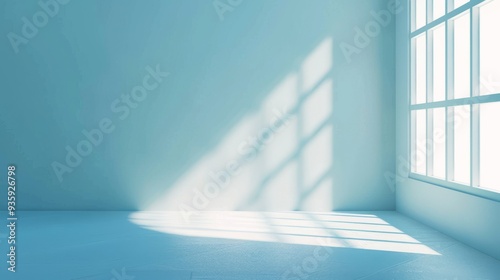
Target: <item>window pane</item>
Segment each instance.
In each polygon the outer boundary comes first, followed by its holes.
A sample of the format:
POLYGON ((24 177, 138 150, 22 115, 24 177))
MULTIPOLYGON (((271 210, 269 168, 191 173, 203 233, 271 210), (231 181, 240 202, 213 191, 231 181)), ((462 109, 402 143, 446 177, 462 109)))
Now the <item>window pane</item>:
POLYGON ((415 118, 416 118, 415 122, 416 126, 415 130, 416 134, 414 139, 415 143, 415 151, 413 151, 414 163, 413 170, 415 173, 426 174, 426 114, 426 110, 416 110, 415 113, 415 118))
POLYGON ((470 108, 469 104, 464 106, 458 106, 454 107, 454 116, 453 114, 454 128, 454 181, 461 182, 459 183, 469 184, 470 180, 470 108))
POLYGON ((495 190, 500 192, 500 169, 499 171, 500 163, 500 102, 493 103, 480 104, 480 166, 479 183, 481 187, 495 190))
POLYGON ((426 23, 426 1, 424 0, 413 0, 416 1, 415 5, 416 9, 415 13, 416 20, 415 24, 416 29, 417 29, 424 26, 426 23))
POLYGON ((445 100, 445 65, 446 61, 445 50, 445 28, 444 23, 437 28, 433 30, 433 101, 440 101, 445 100))
POLYGON ((454 6, 453 4, 454 9, 459 7, 469 2, 469 0, 454 0, 453 3, 454 1, 454 6))
POLYGON ((433 172, 432 176, 444 179, 446 173, 445 169, 446 147, 446 129, 445 122, 446 122, 445 115, 445 108, 438 108, 433 110, 433 172))
POLYGON ((426 39, 425 34, 416 38, 415 47, 416 48, 415 53, 416 57, 415 58, 415 95, 416 93, 415 101, 417 104, 426 102, 426 39))
POLYGON ((446 0, 433 0, 433 19, 436 19, 444 15, 445 13, 445 4, 446 0))
POLYGON ((488 3, 480 8, 480 84, 481 82, 480 93, 482 95, 494 93, 500 93, 500 40, 498 39, 499 33, 498 29, 500 26, 500 0, 495 0, 488 3))
POLYGON ((454 98, 462 98, 470 96, 470 34, 470 21, 469 12, 463 14, 454 20, 454 98))

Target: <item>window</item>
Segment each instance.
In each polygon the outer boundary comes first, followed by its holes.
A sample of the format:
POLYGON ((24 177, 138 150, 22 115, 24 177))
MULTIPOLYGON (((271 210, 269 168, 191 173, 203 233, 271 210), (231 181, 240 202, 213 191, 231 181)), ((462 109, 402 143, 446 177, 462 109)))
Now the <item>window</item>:
POLYGON ((410 177, 463 190, 483 189, 500 193, 500 42, 497 29, 500 25, 500 0, 411 0, 410 59, 411 76, 409 113, 410 119, 410 177))

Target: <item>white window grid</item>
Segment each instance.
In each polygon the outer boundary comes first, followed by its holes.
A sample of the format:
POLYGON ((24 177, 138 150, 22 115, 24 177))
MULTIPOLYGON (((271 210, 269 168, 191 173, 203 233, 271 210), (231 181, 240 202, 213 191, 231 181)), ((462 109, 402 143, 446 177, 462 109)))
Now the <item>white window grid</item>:
POLYGON ((500 92, 480 96, 479 57, 479 10, 481 6, 493 0, 471 0, 459 7, 454 8, 454 0, 445 0, 445 14, 433 20, 433 0, 409 0, 410 4, 409 15, 410 30, 409 35, 409 64, 410 68, 409 101, 409 153, 410 178, 461 191, 494 200, 500 201, 500 193, 488 190, 486 186, 479 186, 479 136, 479 105, 487 103, 500 101, 500 92), (413 153, 417 150, 415 141, 416 137, 416 110, 426 110, 426 140, 433 143, 433 117, 432 113, 434 108, 445 108, 446 119, 445 124, 446 143, 445 178, 441 179, 431 176, 433 165, 433 145, 426 145, 426 174, 414 173, 413 168, 416 158, 413 153), (470 27, 470 96, 465 98, 454 98, 454 63, 454 32, 453 19, 468 12, 470 27), (453 106, 470 105, 470 177, 469 184, 454 182, 454 153, 453 146, 454 120, 449 118, 453 113, 453 106), (445 25, 445 46, 446 52, 445 75, 445 101, 433 101, 433 73, 432 60, 433 50, 432 33, 434 28, 445 25), (426 36, 426 102, 416 104, 415 76, 416 39, 420 36, 426 36), (416 29, 416 1, 426 1, 426 24, 416 29))

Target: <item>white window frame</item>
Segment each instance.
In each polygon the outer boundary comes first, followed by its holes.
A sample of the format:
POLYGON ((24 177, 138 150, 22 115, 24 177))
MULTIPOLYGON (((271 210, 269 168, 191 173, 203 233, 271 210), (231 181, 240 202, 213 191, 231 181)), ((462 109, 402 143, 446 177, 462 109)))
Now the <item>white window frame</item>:
MULTIPOLYGON (((408 10, 409 30, 409 50, 408 65, 409 69, 408 100, 409 132, 408 144, 409 154, 410 178, 486 198, 500 202, 500 192, 479 187, 479 104, 500 101, 500 93, 485 95, 480 96, 479 65, 479 8, 491 0, 472 0, 456 9, 452 9, 454 0, 446 0, 445 15, 433 20, 432 16, 433 0, 408 0, 410 5, 408 10), (427 146, 426 157, 426 175, 413 172, 416 148, 413 139, 416 139, 416 122, 414 110, 426 109, 426 139, 433 143, 433 118, 431 108, 445 108, 446 122, 446 150, 445 161, 446 177, 442 179, 430 177, 433 159, 432 153, 427 146), (470 97, 457 99, 453 99, 454 75, 453 70, 453 23, 452 19, 469 10, 470 22, 470 97), (449 120, 449 111, 451 106, 470 105, 470 179, 468 185, 453 181, 454 168, 453 147, 453 119, 449 120), (446 58, 445 69, 446 77, 445 84, 446 92, 444 101, 432 102, 432 82, 433 78, 432 55, 433 50, 432 37, 432 30, 442 24, 445 25, 445 46, 446 58), (416 96, 415 91, 415 39, 421 35, 426 36, 426 85, 427 92, 426 103, 416 104, 415 100, 416 96), (426 1, 426 25, 415 30, 416 20, 416 1, 426 1)), ((432 145, 426 145, 432 149, 432 145)))

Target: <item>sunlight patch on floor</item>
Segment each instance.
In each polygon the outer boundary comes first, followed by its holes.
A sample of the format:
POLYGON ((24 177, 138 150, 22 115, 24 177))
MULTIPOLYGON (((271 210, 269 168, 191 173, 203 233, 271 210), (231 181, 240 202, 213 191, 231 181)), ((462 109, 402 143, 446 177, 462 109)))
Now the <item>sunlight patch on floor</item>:
POLYGON ((131 222, 147 229, 165 233, 186 236, 230 239, 281 243, 358 249, 436 255, 440 254, 382 219, 374 215, 335 213, 289 212, 226 212, 212 211, 193 213, 188 221, 178 212, 158 212, 140 211, 131 214, 129 218, 131 222))

